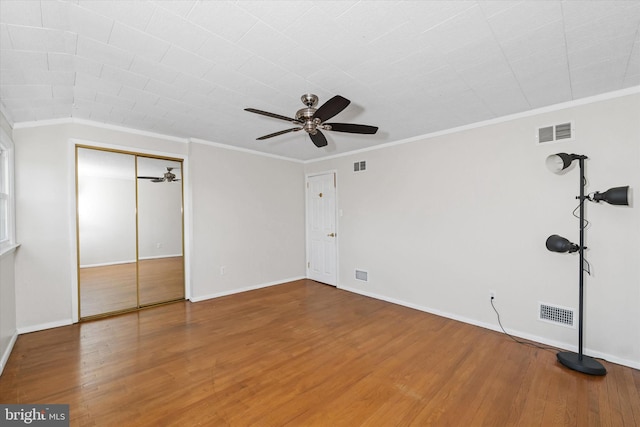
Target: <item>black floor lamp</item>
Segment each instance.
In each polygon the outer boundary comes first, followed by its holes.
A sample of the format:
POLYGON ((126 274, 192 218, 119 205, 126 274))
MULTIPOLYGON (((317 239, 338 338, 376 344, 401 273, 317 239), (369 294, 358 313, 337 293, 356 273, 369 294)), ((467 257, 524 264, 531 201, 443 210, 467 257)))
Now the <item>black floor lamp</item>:
POLYGON ((578 353, 570 352, 558 352, 557 357, 559 362, 568 368, 591 375, 606 375, 606 369, 602 364, 593 358, 583 354, 583 316, 584 308, 583 304, 584 282, 584 249, 584 231, 585 227, 584 210, 584 200, 598 203, 602 201, 615 205, 629 205, 629 186, 611 188, 604 193, 596 192, 585 196, 585 189, 586 183, 584 171, 584 161, 588 156, 574 154, 558 153, 547 157, 546 165, 552 172, 557 173, 569 167, 574 160, 578 160, 580 172, 580 195, 576 198, 580 200, 579 207, 579 244, 572 243, 566 238, 556 235, 551 235, 546 242, 546 246, 549 251, 567 253, 579 252, 579 282, 578 353))

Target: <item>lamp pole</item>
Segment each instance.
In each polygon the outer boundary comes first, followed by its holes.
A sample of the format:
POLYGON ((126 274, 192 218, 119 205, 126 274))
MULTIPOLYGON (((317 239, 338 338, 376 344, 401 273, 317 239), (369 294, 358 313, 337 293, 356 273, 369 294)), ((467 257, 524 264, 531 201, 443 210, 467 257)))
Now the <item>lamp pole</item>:
POLYGON ((584 158, 579 158, 580 182, 580 190, 579 199, 580 203, 579 208, 580 223, 579 234, 579 301, 578 338, 578 360, 583 361, 583 321, 584 299, 584 252, 585 248, 584 243, 584 231, 585 227, 584 220, 584 213, 585 189, 586 181, 584 169, 584 158))
POLYGON ((584 291, 584 231, 585 227, 584 214, 585 189, 586 181, 584 169, 584 161, 588 157, 581 155, 575 155, 579 162, 580 175, 579 216, 580 225, 579 230, 579 303, 578 326, 578 353, 568 352, 557 352, 558 361, 568 368, 591 375, 606 375, 606 368, 599 362, 591 357, 583 355, 583 329, 584 291))

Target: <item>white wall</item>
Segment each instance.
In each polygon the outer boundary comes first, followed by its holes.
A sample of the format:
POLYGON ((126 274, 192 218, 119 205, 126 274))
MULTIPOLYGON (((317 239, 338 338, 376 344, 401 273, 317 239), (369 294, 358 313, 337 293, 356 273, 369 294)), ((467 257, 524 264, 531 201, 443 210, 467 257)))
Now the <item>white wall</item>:
POLYGON ((172 154, 176 156, 186 155, 187 145, 168 140, 81 124, 70 123, 45 125, 34 127, 14 126, 14 140, 16 152, 16 196, 17 238, 21 245, 15 260, 17 330, 23 332, 71 323, 76 309, 73 298, 78 296, 74 286, 77 282, 76 267, 75 200, 75 157, 71 138, 87 143, 94 142, 120 148, 172 154))
POLYGON ((183 248, 182 232, 183 228, 182 219, 182 188, 181 181, 156 183, 146 180, 138 180, 138 254, 140 259, 164 257, 182 255, 183 248))
POLYGON ((16 152, 17 233, 21 248, 16 254, 15 264, 17 328, 22 332, 70 323, 73 318, 73 285, 76 281, 74 155, 70 139, 136 151, 167 154, 176 157, 190 157, 185 167, 185 190, 188 194, 186 209, 191 255, 187 260, 187 274, 191 279, 191 298, 196 300, 280 282, 304 276, 304 229, 303 164, 194 143, 190 144, 83 124, 70 123, 15 128, 14 133, 16 152), (219 274, 219 264, 226 267, 224 277, 219 274))
POLYGON ((6 254, 0 255, 0 374, 1 374, 7 360, 17 334, 16 319, 15 292, 14 261, 15 251, 6 254))
MULTIPOLYGON (((121 179, 113 177, 80 176, 78 189, 80 266, 84 267, 135 262, 136 258, 136 182, 133 174, 130 179, 121 179)), ((132 172, 135 166, 132 162, 132 172)), ((136 159, 131 155, 132 161, 136 159)))
MULTIPOLYGON (((515 334, 570 348, 577 346, 577 330, 537 321, 537 301, 577 308, 578 290, 577 255, 550 253, 544 246, 549 234, 560 234, 574 241, 578 240, 578 221, 571 214, 577 203, 579 178, 577 169, 562 176, 552 174, 545 168, 545 157, 556 152, 587 154, 588 192, 629 184, 640 201, 640 94, 618 98, 517 119, 361 153, 307 164, 305 173, 338 170, 338 204, 344 215, 339 220, 339 286, 363 293, 496 329, 496 318, 489 302, 489 289, 497 292, 496 305, 506 328, 515 334), (542 145, 535 144, 535 128, 574 120, 576 141, 542 145), (369 283, 354 280, 355 268, 369 270, 369 283), (353 173, 354 161, 367 160, 367 171, 353 173)), ((640 209, 589 203, 586 216, 591 223, 586 239, 593 275, 586 280, 585 350, 640 369, 640 209)))
POLYGON ((190 144, 190 159, 193 223, 192 248, 193 288, 193 299, 202 299, 231 292, 240 288, 248 289, 305 276, 304 218, 304 166, 300 163, 202 144, 190 144))
MULTIPOLYGON (((1 374, 13 345, 17 335, 16 316, 15 283, 14 267, 15 257, 15 252, 12 250, 4 254, 0 255, 0 374, 1 374)), ((8 137, 11 137, 12 131, 10 126, 3 114, 0 112, 0 125, 8 137)))

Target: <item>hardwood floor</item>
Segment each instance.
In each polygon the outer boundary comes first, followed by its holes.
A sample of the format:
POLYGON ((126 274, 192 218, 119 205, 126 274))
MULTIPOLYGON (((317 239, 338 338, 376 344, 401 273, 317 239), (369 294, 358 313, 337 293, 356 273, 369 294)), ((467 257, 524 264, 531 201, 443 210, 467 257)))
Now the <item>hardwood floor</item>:
POLYGON ((594 378, 559 366, 554 352, 517 344, 503 334, 365 297, 306 280, 300 281, 196 303, 181 302, 117 316, 19 336, 0 381, 0 403, 70 403, 71 426, 177 425, 182 426, 410 426, 640 426, 640 371, 605 362, 608 375, 594 378))

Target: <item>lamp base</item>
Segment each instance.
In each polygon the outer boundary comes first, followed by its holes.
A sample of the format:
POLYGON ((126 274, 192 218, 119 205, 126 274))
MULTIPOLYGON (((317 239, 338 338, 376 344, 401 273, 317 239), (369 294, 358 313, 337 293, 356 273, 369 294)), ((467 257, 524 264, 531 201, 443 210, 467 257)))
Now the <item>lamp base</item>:
POLYGON ((607 372, 604 366, 599 362, 593 358, 584 355, 580 358, 579 354, 571 352, 558 352, 557 357, 558 361, 565 366, 573 370, 581 372, 585 374, 603 376, 607 372))

